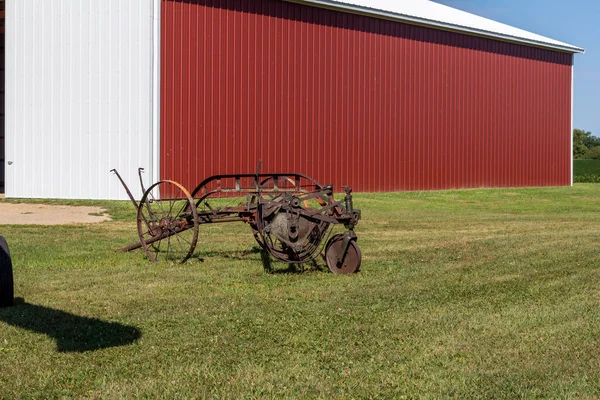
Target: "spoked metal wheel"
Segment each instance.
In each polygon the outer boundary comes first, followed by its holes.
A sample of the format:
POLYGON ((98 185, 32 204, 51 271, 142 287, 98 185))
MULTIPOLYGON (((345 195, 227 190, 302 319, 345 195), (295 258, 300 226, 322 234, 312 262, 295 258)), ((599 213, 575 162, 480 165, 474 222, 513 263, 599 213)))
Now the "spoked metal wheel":
POLYGON ((138 207, 137 222, 140 242, 148 257, 154 261, 169 261, 182 263, 192 256, 195 249, 198 237, 199 221, 197 211, 190 193, 181 185, 175 181, 164 180, 154 184, 146 191, 138 207))
POLYGON ((330 270, 335 274, 349 274, 358 272, 361 264, 361 253, 355 238, 346 240, 345 239, 346 234, 339 234, 333 236, 328 242, 326 247, 325 254, 326 262, 330 270))

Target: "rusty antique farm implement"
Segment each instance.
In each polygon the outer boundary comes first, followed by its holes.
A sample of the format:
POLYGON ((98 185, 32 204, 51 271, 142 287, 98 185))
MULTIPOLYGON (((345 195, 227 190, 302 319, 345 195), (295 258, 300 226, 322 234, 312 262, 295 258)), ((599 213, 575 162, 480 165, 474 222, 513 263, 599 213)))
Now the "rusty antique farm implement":
POLYGON ((260 163, 255 174, 214 175, 202 181, 191 193, 179 183, 168 180, 162 180, 145 189, 142 180, 142 168, 138 171, 143 194, 141 201, 137 202, 118 172, 114 170, 137 210, 137 223, 139 242, 119 250, 126 251, 143 248, 148 258, 154 261, 167 260, 183 263, 193 255, 197 244, 200 225, 231 222, 244 222, 249 224, 255 239, 262 248, 277 260, 287 263, 303 263, 311 261, 323 252, 327 264, 332 272, 342 274, 358 272, 361 262, 361 254, 354 228, 360 218, 360 210, 354 209, 350 187, 345 187, 345 196, 342 201, 335 201, 332 185, 324 186, 308 176, 296 173, 259 173, 260 163), (343 233, 332 234, 333 225, 342 225, 346 228, 343 233))

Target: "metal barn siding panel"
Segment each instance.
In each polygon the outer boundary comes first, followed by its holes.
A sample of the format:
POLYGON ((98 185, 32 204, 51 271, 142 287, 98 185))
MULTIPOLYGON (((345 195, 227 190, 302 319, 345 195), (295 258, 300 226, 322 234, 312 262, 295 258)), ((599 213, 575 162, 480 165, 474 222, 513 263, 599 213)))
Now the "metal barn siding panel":
POLYGON ((6 196, 11 197, 105 199, 123 199, 127 197, 115 176, 108 171, 117 167, 129 182, 137 182, 136 169, 141 166, 151 173, 153 0, 89 0, 75 1, 47 0, 8 0, 7 5, 6 35, 7 39, 7 77, 6 158, 9 164, 6 169, 6 196))
POLYGON ((299 171, 326 183, 347 184, 360 191, 428 190, 454 188, 570 185, 570 108, 572 55, 379 19, 274 0, 240 1, 162 0, 161 129, 161 177, 174 179, 191 188, 209 174, 254 171, 258 159, 263 159, 263 171, 299 171))

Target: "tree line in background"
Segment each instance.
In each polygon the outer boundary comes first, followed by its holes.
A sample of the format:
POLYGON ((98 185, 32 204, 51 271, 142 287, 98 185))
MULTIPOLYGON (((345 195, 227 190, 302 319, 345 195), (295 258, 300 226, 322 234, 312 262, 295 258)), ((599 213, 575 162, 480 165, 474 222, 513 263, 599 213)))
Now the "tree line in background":
POLYGON ((592 133, 581 129, 574 129, 573 134, 573 155, 574 159, 600 159, 600 138, 592 135, 592 133))

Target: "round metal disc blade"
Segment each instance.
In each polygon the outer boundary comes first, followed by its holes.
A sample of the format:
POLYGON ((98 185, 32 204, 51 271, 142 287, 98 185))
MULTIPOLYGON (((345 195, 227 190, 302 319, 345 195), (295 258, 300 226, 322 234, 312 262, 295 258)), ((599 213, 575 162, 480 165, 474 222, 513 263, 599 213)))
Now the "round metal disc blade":
POLYGON ((325 253, 326 261, 329 268, 334 274, 349 274, 358 272, 361 264, 361 252, 355 240, 351 240, 348 244, 348 247, 345 255, 341 257, 341 261, 338 261, 338 257, 343 250, 343 245, 344 239, 342 234, 336 235, 331 238, 327 245, 325 253))

